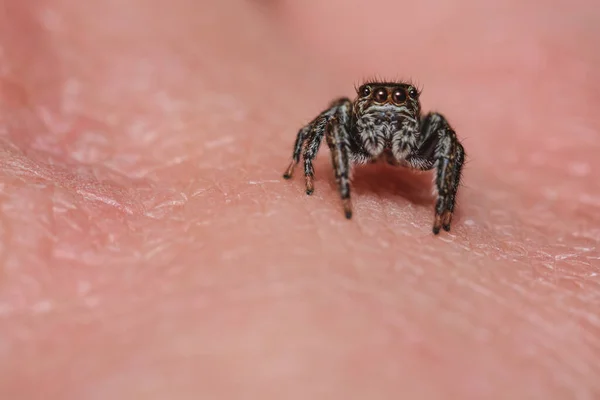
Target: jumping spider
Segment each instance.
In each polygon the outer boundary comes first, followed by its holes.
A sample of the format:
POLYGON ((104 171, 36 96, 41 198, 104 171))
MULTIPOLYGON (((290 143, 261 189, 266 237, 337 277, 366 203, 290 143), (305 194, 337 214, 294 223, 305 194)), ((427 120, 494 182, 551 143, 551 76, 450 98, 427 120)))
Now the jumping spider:
POLYGON ((449 232, 455 204, 455 200, 460 181, 465 152, 454 131, 444 116, 438 113, 430 113, 421 117, 420 92, 413 85, 403 82, 374 82, 366 83, 357 88, 357 97, 353 102, 348 98, 336 99, 312 121, 299 130, 294 146, 292 160, 283 176, 286 180, 291 178, 295 167, 303 155, 306 184, 306 192, 309 196, 314 190, 313 181, 314 171, 312 163, 325 136, 330 149, 332 162, 346 218, 352 218, 352 207, 350 197, 350 166, 382 161, 394 165, 420 170, 435 170, 435 187, 438 191, 432 232, 437 235, 441 228, 449 232))

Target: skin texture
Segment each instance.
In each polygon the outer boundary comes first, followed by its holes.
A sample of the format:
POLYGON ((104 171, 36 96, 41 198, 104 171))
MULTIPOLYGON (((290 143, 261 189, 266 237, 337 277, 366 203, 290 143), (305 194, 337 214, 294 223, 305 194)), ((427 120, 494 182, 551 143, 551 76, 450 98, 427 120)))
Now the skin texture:
POLYGON ((207 398, 307 399, 496 398, 590 399, 600 395, 600 140, 599 11, 592 1, 552 1, 537 5, 508 0, 496 11, 490 2, 432 0, 404 6, 394 1, 341 1, 173 1, 168 8, 160 1, 3 0, 0 27, 0 398, 122 399, 207 398), (338 95, 352 95, 352 85, 374 75, 414 78, 423 88, 423 111, 439 110, 449 117, 468 154, 452 233, 432 236, 431 176, 372 166, 356 170, 353 189, 354 218, 344 219, 326 148, 317 159, 314 196, 305 196, 303 179, 282 180, 297 130, 338 95))

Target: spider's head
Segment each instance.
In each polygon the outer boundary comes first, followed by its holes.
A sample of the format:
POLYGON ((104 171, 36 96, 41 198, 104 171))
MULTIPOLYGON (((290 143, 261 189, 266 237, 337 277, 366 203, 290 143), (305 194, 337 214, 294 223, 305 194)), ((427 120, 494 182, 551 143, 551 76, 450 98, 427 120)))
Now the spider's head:
POLYGON ((375 113, 380 114, 401 116, 405 115, 416 119, 420 114, 419 90, 411 84, 402 82, 397 83, 377 82, 368 82, 357 88, 357 97, 355 101, 355 111, 358 116, 375 113))

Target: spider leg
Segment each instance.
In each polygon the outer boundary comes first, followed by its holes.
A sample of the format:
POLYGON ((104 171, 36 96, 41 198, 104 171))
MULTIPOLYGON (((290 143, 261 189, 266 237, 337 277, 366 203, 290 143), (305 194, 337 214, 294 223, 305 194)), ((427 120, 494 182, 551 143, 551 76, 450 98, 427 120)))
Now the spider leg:
POLYGON ((316 156, 322 141, 329 116, 321 114, 314 120, 303 128, 298 132, 294 148, 294 152, 290 163, 283 176, 286 180, 292 177, 296 165, 299 163, 301 154, 304 161, 304 168, 306 184, 306 192, 309 196, 313 193, 314 189, 313 181, 314 173, 312 162, 316 156))
POLYGON ((314 187, 313 183, 314 175, 313 161, 318 153, 325 131, 328 122, 330 118, 329 116, 320 116, 315 122, 312 129, 306 138, 303 155, 306 192, 307 195, 311 195, 314 191, 314 187))
POLYGON ((435 168, 436 172, 435 179, 435 184, 437 191, 437 197, 435 209, 435 217, 432 232, 437 235, 441 228, 449 232, 456 201, 456 196, 460 183, 465 155, 464 149, 452 128, 444 116, 438 113, 429 113, 421 121, 421 140, 419 146, 407 156, 407 161, 412 167, 424 170, 435 168))
POLYGON ((295 166, 299 163, 301 154, 304 161, 304 168, 306 184, 306 194, 311 195, 314 191, 313 179, 314 177, 314 169, 312 163, 318 152, 328 123, 342 106, 350 102, 350 100, 345 98, 341 98, 331 103, 329 108, 324 111, 311 122, 304 127, 298 132, 294 146, 294 150, 292 160, 283 176, 286 180, 292 177, 295 166))
POLYGON ((312 129, 312 122, 311 122, 299 130, 294 144, 294 149, 291 162, 283 175, 284 179, 290 179, 293 175, 295 167, 299 162, 302 149, 305 140, 307 135, 312 129))
POLYGON ((350 198, 350 144, 349 144, 347 127, 342 123, 337 116, 329 121, 326 131, 326 139, 329 147, 336 180, 343 205, 345 215, 348 220, 352 217, 352 206, 350 198))

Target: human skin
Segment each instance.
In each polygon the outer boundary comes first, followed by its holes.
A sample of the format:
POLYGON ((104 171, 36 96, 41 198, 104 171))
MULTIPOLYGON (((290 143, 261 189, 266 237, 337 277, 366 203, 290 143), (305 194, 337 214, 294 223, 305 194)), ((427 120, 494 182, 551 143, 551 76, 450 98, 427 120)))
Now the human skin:
POLYGON ((409 6, 383 0, 364 5, 360 1, 252 2, 237 0, 215 2, 138 0, 127 1, 4 0, 0 24, 0 218, 0 398, 114 399, 215 398, 305 399, 590 398, 600 395, 600 160, 600 100, 599 13, 592 1, 553 1, 536 7, 509 0, 496 12, 485 2, 423 2, 409 6), (423 88, 423 108, 443 111, 464 143, 468 157, 452 232, 432 236, 433 204, 430 175, 372 166, 357 169, 353 186, 354 218, 344 219, 325 144, 316 161, 315 195, 305 196, 301 168, 291 181, 282 180, 297 130, 338 95, 353 95, 353 84, 376 73, 388 77, 413 77, 423 88))

